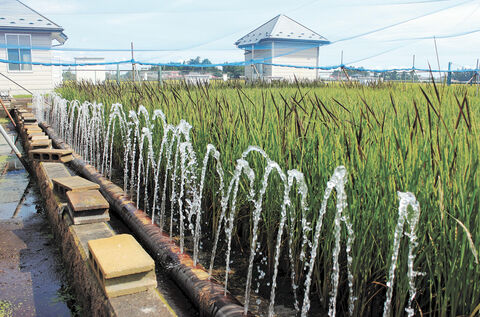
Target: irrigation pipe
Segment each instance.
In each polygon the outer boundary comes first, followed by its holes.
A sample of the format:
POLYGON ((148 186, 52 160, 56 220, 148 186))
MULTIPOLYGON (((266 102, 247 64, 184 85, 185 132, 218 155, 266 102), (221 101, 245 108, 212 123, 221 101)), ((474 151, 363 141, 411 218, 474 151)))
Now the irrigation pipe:
MULTIPOLYGON (((156 224, 152 224, 151 218, 143 211, 137 208, 134 203, 121 188, 102 176, 94 167, 88 164, 78 155, 74 153, 74 159, 68 163, 70 168, 84 177, 100 185, 100 190, 109 203, 114 212, 116 212, 132 231, 136 237, 149 252, 155 260, 181 289, 199 310, 201 316, 227 317, 243 316, 244 309, 240 302, 228 292, 224 296, 224 286, 212 278, 210 279, 205 269, 201 265, 194 266, 192 258, 188 254, 180 252, 180 248, 165 234, 161 230, 156 224)), ((41 122, 40 126, 50 138, 54 147, 62 149, 71 149, 69 145, 64 142, 48 124, 41 122)), ((254 316, 249 312, 247 316, 254 316)))

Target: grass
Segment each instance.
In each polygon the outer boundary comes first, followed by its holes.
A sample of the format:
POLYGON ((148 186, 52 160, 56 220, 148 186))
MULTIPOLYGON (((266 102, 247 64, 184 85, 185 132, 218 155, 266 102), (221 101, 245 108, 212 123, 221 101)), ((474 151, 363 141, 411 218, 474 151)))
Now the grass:
MULTIPOLYGON (((192 142, 198 158, 203 157, 208 143, 214 144, 221 153, 225 171, 233 171, 236 160, 249 145, 259 145, 284 169, 297 169, 303 172, 308 186, 309 221, 315 223, 325 185, 337 165, 345 165, 349 173, 346 188, 348 203, 347 213, 351 219, 356 237, 353 248, 353 270, 355 293, 358 297, 355 316, 379 315, 385 298, 385 285, 391 256, 393 236, 398 216, 396 191, 412 191, 420 202, 421 214, 417 228, 418 244, 416 251, 415 270, 426 274, 416 278, 417 294, 414 303, 415 313, 426 315, 453 316, 471 314, 480 303, 480 267, 476 262, 473 250, 480 248, 480 203, 480 181, 478 173, 480 154, 480 99, 476 94, 476 87, 461 85, 446 86, 433 84, 389 83, 366 86, 351 84, 273 84, 249 85, 233 83, 193 87, 180 84, 108 83, 101 85, 69 83, 57 90, 65 98, 101 102, 108 108, 113 103, 122 103, 126 109, 136 109, 141 103, 151 111, 162 108, 169 122, 177 124, 182 118, 193 125, 192 142)), ((331 200, 324 223, 311 296, 322 307, 320 299, 328 297, 332 267, 334 202, 331 200)), ((261 249, 267 254, 269 266, 274 256, 273 246, 279 222, 279 181, 274 177, 265 197, 260 232, 261 249)), ((408 298, 408 286, 406 258, 408 246, 403 238, 395 284, 393 311, 396 316, 403 313, 408 298)), ((219 201, 214 166, 210 166, 204 196, 203 208, 207 211, 204 232, 213 232, 219 215, 219 201)), ((238 203, 237 247, 240 257, 248 255, 248 244, 251 233, 251 208, 243 191, 238 203)), ((340 259, 341 280, 337 311, 345 313, 347 309, 346 255, 343 250, 340 259)), ((123 149, 122 140, 116 141, 116 166, 122 168, 123 149)), ((265 163, 257 156, 248 159, 255 171, 263 170, 265 163)), ((297 224, 294 235, 297 245, 303 229, 297 224)), ((161 137, 154 137, 154 149, 158 151, 161 137)), ((346 241, 345 229, 342 233, 342 246, 346 241)), ((153 135, 162 135, 158 128, 153 135)), ((303 275, 300 267, 296 275, 303 275)), ((284 272, 283 279, 287 279, 288 273, 284 272)))
POLYGON ((20 94, 16 95, 13 95, 13 98, 16 99, 31 98, 32 98, 32 95, 30 94, 20 94))

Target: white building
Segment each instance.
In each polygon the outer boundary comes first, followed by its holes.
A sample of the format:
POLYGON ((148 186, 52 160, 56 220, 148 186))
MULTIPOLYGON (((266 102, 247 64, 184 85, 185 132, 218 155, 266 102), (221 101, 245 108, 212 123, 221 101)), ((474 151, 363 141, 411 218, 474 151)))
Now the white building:
POLYGON ((51 91, 54 87, 54 80, 51 66, 33 65, 27 62, 52 63, 51 47, 65 43, 67 37, 63 32, 63 28, 53 22, 36 11, 17 0, 0 0, 0 73, 7 76, 10 80, 0 75, 0 91, 8 91, 10 95, 19 94, 26 94, 27 92, 11 81, 16 82, 32 92, 44 92, 51 91), (6 61, 14 61, 10 64, 6 61))
POLYGON ((284 15, 279 15, 257 28, 234 43, 237 47, 245 50, 245 60, 247 63, 245 67, 245 75, 248 80, 273 80, 277 79, 292 80, 296 77, 299 80, 314 80, 318 78, 318 69, 310 69, 307 67, 317 67, 319 64, 319 47, 329 43, 327 39, 317 33, 284 15), (293 65, 298 67, 286 67, 281 65, 293 65))
MULTIPOLYGON (((76 81, 88 81, 93 83, 105 81, 106 75, 105 65, 79 65, 75 66, 76 76, 76 81)), ((105 62, 104 58, 94 57, 75 57, 75 64, 88 64, 103 63, 105 62)))
POLYGON ((212 75, 206 74, 200 74, 194 73, 190 73, 186 75, 184 75, 184 79, 187 84, 207 84, 210 82, 211 76, 212 75))

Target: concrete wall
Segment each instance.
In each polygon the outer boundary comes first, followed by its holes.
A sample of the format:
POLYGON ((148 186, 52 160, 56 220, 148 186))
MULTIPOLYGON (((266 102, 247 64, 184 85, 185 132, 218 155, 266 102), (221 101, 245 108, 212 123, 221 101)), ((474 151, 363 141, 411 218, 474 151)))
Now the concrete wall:
MULTIPOLYGON (((7 63, 0 63, 0 73, 2 73, 34 93, 41 93, 51 91, 53 90, 54 86, 52 78, 52 68, 49 66, 32 65, 32 70, 26 71, 9 71, 7 63)), ((8 32, 0 31, 0 44, 5 46, 6 42, 5 34, 31 34, 31 45, 34 46, 50 47, 52 42, 51 33, 34 33, 16 32, 10 31, 8 32)), ((1 76, 0 77, 0 91, 10 91, 10 95, 21 94, 27 94, 27 92, 8 80, 1 76)), ((47 50, 32 50, 31 53, 33 62, 51 62, 51 51, 47 50)), ((7 59, 7 48, 0 48, 0 59, 7 59)))

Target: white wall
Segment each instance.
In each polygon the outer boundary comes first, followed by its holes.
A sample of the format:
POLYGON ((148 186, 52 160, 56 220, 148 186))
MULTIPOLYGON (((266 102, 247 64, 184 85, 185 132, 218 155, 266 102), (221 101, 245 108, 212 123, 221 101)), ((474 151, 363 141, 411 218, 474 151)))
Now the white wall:
MULTIPOLYGON (((280 55, 292 52, 294 49, 289 48, 277 49, 275 51, 275 56, 279 56, 279 57, 274 58, 274 64, 280 64, 302 66, 317 66, 317 47, 298 51, 287 55, 281 56, 280 55)), ((313 69, 286 67, 274 66, 273 71, 273 77, 281 77, 287 80, 294 80, 295 76, 299 80, 315 80, 317 77, 317 70, 313 69)))
MULTIPOLYGON (((89 65, 85 66, 75 66, 76 72, 76 77, 77 81, 89 81, 94 83, 101 82, 105 81, 106 75, 105 69, 105 65, 89 65)), ((75 58, 75 63, 102 63, 105 61, 104 58, 89 58, 75 58)))
MULTIPOLYGON (((40 93, 52 91, 54 87, 52 76, 52 71, 51 66, 44 66, 32 65, 32 71, 9 71, 7 63, 0 63, 0 73, 2 73, 34 93, 40 93)), ((51 33, 34 33, 16 32, 10 31, 8 32, 0 31, 0 44, 5 45, 5 33, 12 34, 31 34, 31 42, 32 46, 37 46, 50 47, 52 42, 51 33)), ((2 76, 0 76, 0 90, 3 91, 9 90, 11 95, 20 94, 28 94, 27 92, 2 76)), ((37 62, 51 62, 51 51, 47 50, 32 50, 32 61, 37 62)), ((0 59, 7 59, 7 48, 0 48, 0 59)))
MULTIPOLYGON (((256 80, 258 76, 263 77, 268 77, 272 76, 272 65, 261 65, 257 64, 255 65, 257 72, 250 63, 249 65, 245 65, 245 77, 249 80, 256 80), (257 73, 258 70, 258 75, 257 73)), ((253 60, 265 59, 265 63, 272 63, 271 57, 272 51, 270 50, 263 49, 261 50, 253 50, 253 60)), ((249 62, 252 58, 252 52, 248 51, 245 55, 245 61, 249 62)))

